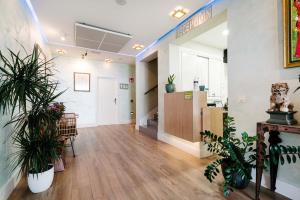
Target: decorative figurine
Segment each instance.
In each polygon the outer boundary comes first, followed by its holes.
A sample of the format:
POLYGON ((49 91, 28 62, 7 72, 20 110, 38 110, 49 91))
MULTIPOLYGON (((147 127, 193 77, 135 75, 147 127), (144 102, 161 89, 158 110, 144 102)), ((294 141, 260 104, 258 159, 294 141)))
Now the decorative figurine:
POLYGON ((293 115, 297 112, 293 110, 294 106, 290 101, 288 95, 289 87, 287 83, 274 83, 276 84, 272 84, 271 91, 272 94, 270 98, 270 109, 266 112, 270 114, 270 118, 267 122, 269 123, 280 124, 292 125, 297 123, 297 121, 295 120, 293 115))
POLYGON ((294 107, 292 103, 291 105, 289 98, 287 94, 288 94, 289 88, 287 83, 275 83, 277 84, 272 84, 272 86, 271 90, 272 94, 270 98, 270 107, 269 111, 275 111, 288 112, 292 112, 294 107))

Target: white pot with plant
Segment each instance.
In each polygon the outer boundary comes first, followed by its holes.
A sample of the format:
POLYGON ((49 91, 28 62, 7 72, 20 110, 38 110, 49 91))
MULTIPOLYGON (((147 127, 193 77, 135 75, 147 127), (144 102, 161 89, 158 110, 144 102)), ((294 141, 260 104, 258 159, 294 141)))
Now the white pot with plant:
POLYGON ((20 167, 20 174, 27 176, 28 186, 33 193, 38 193, 47 190, 52 184, 54 175, 53 164, 59 157, 59 153, 62 147, 56 124, 57 119, 47 107, 63 92, 56 93, 57 82, 53 81, 53 77, 51 61, 44 61, 44 59, 40 59, 40 54, 39 47, 35 45, 31 54, 22 57, 19 52, 15 53, 9 49, 9 55, 7 58, 0 50, 0 78, 1 82, 0 87, 0 110, 4 113, 11 113, 11 120, 5 125, 10 125, 14 126, 12 135, 13 143, 16 148, 16 152, 11 157, 11 161, 12 171, 20 167))

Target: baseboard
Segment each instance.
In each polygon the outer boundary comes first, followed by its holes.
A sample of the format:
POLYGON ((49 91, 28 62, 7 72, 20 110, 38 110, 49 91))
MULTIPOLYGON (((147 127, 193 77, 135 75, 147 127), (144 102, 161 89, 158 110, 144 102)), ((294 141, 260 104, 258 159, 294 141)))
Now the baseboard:
POLYGON ((96 127, 99 125, 97 123, 94 123, 90 124, 79 124, 78 123, 77 128, 87 128, 96 127))
POLYGON ((10 195, 19 182, 20 181, 20 177, 18 177, 18 170, 15 170, 15 171, 7 181, 0 189, 0 200, 7 200, 10 195))
MULTIPOLYGON (((80 128, 89 128, 96 127, 101 125, 103 124, 95 123, 91 123, 89 124, 78 124, 77 127, 80 128)), ((134 122, 133 120, 126 120, 122 121, 117 121, 119 122, 115 124, 130 124, 134 122)))
POLYGON ((158 140, 162 141, 176 147, 181 150, 194 156, 200 158, 204 158, 212 155, 211 153, 206 150, 206 146, 201 142, 194 142, 196 143, 190 142, 185 140, 163 132, 158 132, 158 140))
MULTIPOLYGON (((277 179, 276 184, 276 193, 278 193, 291 199, 295 200, 299 199, 300 195, 300 188, 297 187, 282 181, 277 179)), ((266 188, 270 188, 270 176, 267 174, 263 174, 262 178, 261 185, 266 188)), ((255 180, 256 175, 256 171, 254 170, 253 169, 252 174, 253 180, 255 180)))

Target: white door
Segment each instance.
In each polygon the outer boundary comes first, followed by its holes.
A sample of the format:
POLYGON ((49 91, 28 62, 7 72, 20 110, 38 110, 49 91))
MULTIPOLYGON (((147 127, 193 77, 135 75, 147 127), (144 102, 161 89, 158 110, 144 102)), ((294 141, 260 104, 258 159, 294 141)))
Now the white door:
POLYGON ((98 90, 97 107, 98 107, 97 111, 98 121, 100 125, 107 125, 116 124, 117 122, 117 108, 118 104, 117 93, 117 80, 112 78, 99 78, 98 81, 98 90))

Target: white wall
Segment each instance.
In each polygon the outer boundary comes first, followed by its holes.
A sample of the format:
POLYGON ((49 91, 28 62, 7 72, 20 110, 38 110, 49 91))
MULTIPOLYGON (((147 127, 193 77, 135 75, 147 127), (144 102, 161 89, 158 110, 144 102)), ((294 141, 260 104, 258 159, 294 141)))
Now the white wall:
MULTIPOLYGON (((0 49, 3 53, 7 55, 7 48, 9 48, 16 52, 22 50, 21 43, 28 52, 31 51, 35 42, 39 43, 45 53, 49 55, 48 50, 44 44, 38 27, 33 19, 33 17, 24 0, 0 0, 0 11, 1 15, 0 20, 0 49)), ((11 141, 8 136, 13 132, 11 127, 2 128, 9 119, 9 116, 3 116, 1 111, 0 118, 0 200, 6 199, 17 183, 18 181, 17 177, 15 172, 9 174, 10 167, 8 167, 8 158, 10 154, 14 151, 11 141)), ((24 55, 24 52, 21 52, 21 55, 24 55)))
MULTIPOLYGON (((116 78, 119 83, 129 83, 129 77, 135 77, 135 67, 126 64, 108 63, 92 60, 78 58, 63 56, 55 58, 54 62, 57 69, 57 77, 60 83, 60 90, 68 89, 58 100, 65 103, 67 112, 74 112, 79 114, 78 123, 79 127, 90 126, 95 126, 99 123, 97 120, 97 79, 100 77, 105 77, 116 78), (73 74, 75 72, 91 73, 91 77, 90 92, 75 92, 73 87, 74 83, 73 74)), ((118 89, 118 113, 117 117, 119 123, 130 123, 132 118, 130 114, 131 111, 135 112, 135 104, 130 103, 130 99, 135 99, 135 84, 130 84, 129 90, 124 90, 118 89)))
MULTIPOLYGON (((239 132, 246 131, 251 135, 256 135, 256 123, 268 119, 268 115, 264 112, 268 109, 269 104, 270 88, 272 83, 281 82, 288 82, 292 91, 299 84, 297 78, 300 72, 300 68, 286 69, 283 68, 283 38, 282 15, 282 1, 278 0, 251 0, 247 1, 235 0, 222 0, 214 4, 213 9, 213 15, 215 16, 227 10, 228 16, 228 29, 231 31, 228 39, 228 53, 229 57, 228 64, 229 103, 230 115, 235 117, 237 127, 239 132), (246 99, 246 103, 240 103, 244 98, 246 99)), ((174 145, 190 153, 195 152, 194 144, 188 144, 165 133, 163 120, 164 112, 163 100, 164 90, 164 85, 170 73, 176 73, 176 67, 174 68, 174 62, 171 60, 169 65, 169 44, 174 38, 174 34, 139 57, 136 66, 139 67, 139 60, 158 50, 159 101, 159 125, 158 138, 166 142, 174 145)), ((297 199, 300 195, 300 161, 295 165, 287 165, 279 167, 279 175, 277 185, 277 191, 293 199, 297 199)), ((300 135, 282 134, 284 144, 300 145, 300 135)), ((299 93, 290 95, 295 105, 295 110, 300 110, 299 93)), ((296 116, 297 120, 300 121, 299 112, 296 116)), ((139 75, 137 72, 137 82, 139 75)))
MULTIPOLYGON (((227 100, 228 95, 227 72, 227 65, 223 63, 223 50, 213 47, 207 46, 197 42, 193 41, 189 41, 181 45, 171 44, 169 45, 170 67, 176 76, 176 91, 183 91, 183 85, 182 74, 185 73, 185 67, 188 67, 183 65, 182 58, 182 54, 185 53, 193 55, 198 55, 209 58, 209 70, 210 68, 209 75, 210 79, 214 80, 217 79, 220 84, 215 83, 213 87, 217 87, 220 89, 221 99, 223 101, 223 105, 227 100)), ((209 101, 220 100, 220 97, 209 97, 209 101)), ((191 81, 191 88, 192 84, 193 79, 191 81)), ((209 83, 212 84, 214 83, 209 83)))

